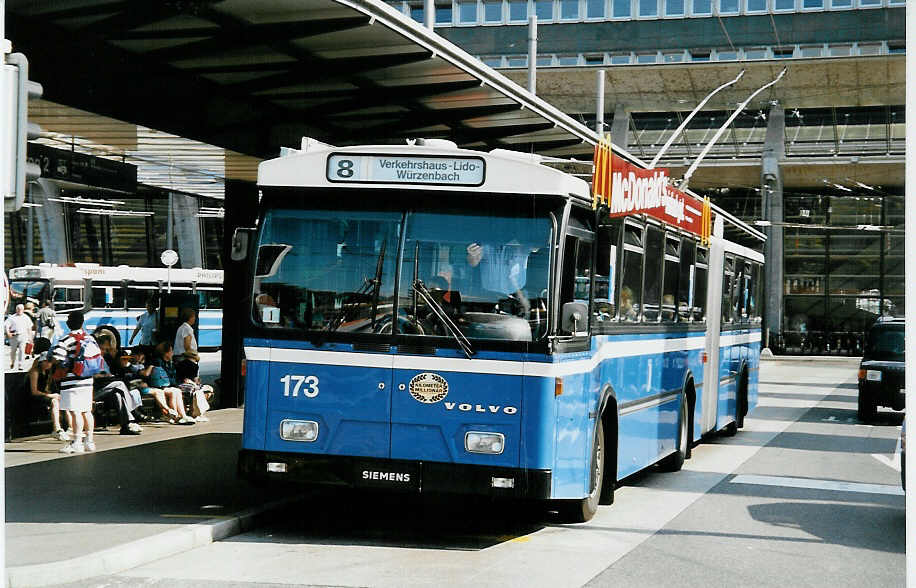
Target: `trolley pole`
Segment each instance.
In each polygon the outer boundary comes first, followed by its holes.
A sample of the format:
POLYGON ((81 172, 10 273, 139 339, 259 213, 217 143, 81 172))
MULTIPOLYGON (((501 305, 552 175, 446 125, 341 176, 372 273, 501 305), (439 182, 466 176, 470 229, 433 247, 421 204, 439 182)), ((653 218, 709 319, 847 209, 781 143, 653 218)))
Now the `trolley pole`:
POLYGON ((600 68, 597 72, 597 90, 596 113, 595 131, 599 136, 603 136, 604 122, 605 98, 605 70, 600 68))
POLYGON ((435 9, 434 0, 424 0, 424 23, 425 27, 432 31, 435 25, 435 9))
POLYGON ((537 15, 533 15, 529 16, 528 38, 528 91, 532 94, 536 94, 536 79, 537 57, 537 15))

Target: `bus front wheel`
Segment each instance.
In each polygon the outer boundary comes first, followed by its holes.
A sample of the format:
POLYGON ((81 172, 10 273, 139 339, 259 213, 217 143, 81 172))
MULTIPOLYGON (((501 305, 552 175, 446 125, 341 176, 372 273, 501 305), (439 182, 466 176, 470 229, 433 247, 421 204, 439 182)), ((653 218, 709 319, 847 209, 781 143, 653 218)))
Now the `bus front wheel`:
POLYGON ((558 511, 561 521, 565 523, 580 523, 589 521, 596 514, 601 496, 606 457, 605 452, 605 443, 603 425, 600 417, 597 423, 591 461, 590 491, 589 495, 582 499, 557 501, 555 507, 558 511))

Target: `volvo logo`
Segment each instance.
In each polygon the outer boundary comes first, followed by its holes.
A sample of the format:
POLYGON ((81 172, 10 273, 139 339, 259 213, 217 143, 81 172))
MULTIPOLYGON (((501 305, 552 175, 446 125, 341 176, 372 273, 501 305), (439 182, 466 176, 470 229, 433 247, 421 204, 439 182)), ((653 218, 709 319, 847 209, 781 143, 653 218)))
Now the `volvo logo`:
POLYGON ((412 397, 419 402, 427 404, 433 404, 441 401, 448 395, 448 383, 444 378, 437 374, 425 372, 416 375, 410 380, 408 388, 412 397))

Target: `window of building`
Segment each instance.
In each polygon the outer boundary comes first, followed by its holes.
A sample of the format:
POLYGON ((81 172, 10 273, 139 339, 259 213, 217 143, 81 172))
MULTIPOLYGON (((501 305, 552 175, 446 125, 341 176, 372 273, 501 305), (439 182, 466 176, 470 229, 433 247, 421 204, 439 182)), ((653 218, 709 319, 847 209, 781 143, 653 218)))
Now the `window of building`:
POLYGON ((767 9, 767 0, 747 0, 746 7, 747 12, 765 12, 767 9))
POLYGON ((422 3, 418 4, 412 3, 409 6, 410 15, 412 19, 423 24, 424 20, 424 7, 422 3))
POLYGON ((528 5, 527 0, 509 0, 509 20, 515 22, 522 22, 527 21, 528 15, 528 5))
POLYGON ((535 0, 535 13, 539 22, 548 22, 553 20, 553 0, 535 0))
POLYGON ((802 8, 811 10, 814 9, 824 9, 824 0, 802 0, 802 8))
POLYGON ((684 52, 672 52, 670 53, 665 53, 663 56, 663 61, 666 63, 673 63, 680 62, 684 61, 684 52))
POLYGON ((823 52, 823 46, 801 46, 800 49, 800 57, 818 57, 822 56, 823 52))
POLYGON ((657 0, 638 0, 639 6, 639 17, 658 17, 658 4, 657 0))
POLYGON ((586 55, 584 59, 586 65, 600 65, 604 63, 604 54, 595 54, 593 55, 586 55))
POLYGON ((738 0, 719 0, 719 14, 725 15, 732 14, 738 14, 739 4, 738 0))
POLYGON ((697 15, 711 15, 711 0, 693 0, 692 9, 692 14, 697 15))
POLYGON ((906 4, 906 0, 888 0, 888 4, 891 5, 897 6, 906 4))
POLYGON ((858 53, 861 55, 877 55, 881 53, 881 43, 858 43, 858 53))
POLYGON ((828 48, 828 56, 847 56, 851 55, 852 50, 852 46, 847 44, 848 45, 830 45, 828 48))
POLYGON ((498 56, 486 56, 481 58, 481 61, 486 65, 490 67, 496 68, 501 66, 501 58, 498 56))
POLYGON ((464 24, 475 24, 477 21, 477 1, 464 1, 458 3, 458 9, 459 23, 464 24))
POLYGON ((710 50, 689 50, 691 61, 697 62, 704 61, 710 61, 710 57, 711 53, 710 50))
POLYGON ((578 55, 559 55, 557 59, 558 65, 563 66, 573 66, 578 65, 579 62, 578 55))
POLYGON ((624 54, 615 54, 611 55, 611 64, 617 65, 624 64, 630 64, 630 56, 629 52, 624 54))
POLYGON ((449 4, 437 4, 435 9, 436 11, 436 16, 435 20, 436 24, 452 24, 452 6, 449 2, 449 4))
POLYGON ((794 55, 794 48, 773 48, 773 58, 778 59, 792 58, 794 55))
POLYGON ((497 23, 502 22, 502 4, 501 0, 486 0, 484 3, 484 20, 488 23, 497 23))
POLYGON ((553 55, 538 55, 536 62, 537 67, 548 67, 553 65, 553 55))
POLYGON ((726 61, 737 60, 738 56, 737 51, 727 51, 716 51, 717 60, 722 61, 726 61))
POLYGON ((831 7, 835 9, 844 9, 852 7, 852 0, 831 0, 831 7))
POLYGON ((774 0, 774 11, 780 11, 795 10, 795 0, 774 0))
POLYGON ((560 0, 560 18, 568 20, 579 18, 579 0, 560 0))
POLYGON ((858 0, 859 7, 877 7, 881 5, 882 0, 858 0))
POLYGON ((768 50, 765 48, 753 48, 751 49, 744 49, 744 55, 745 59, 750 60, 768 59, 768 50))
POLYGON ((605 18, 605 0, 586 0, 586 18, 605 18))
POLYGON ((511 56, 507 58, 507 67, 527 67, 527 56, 511 56))
POLYGON ((644 64, 652 64, 657 62, 657 53, 648 53, 646 54, 637 54, 637 63, 644 64))
POLYGON ((893 54, 902 54, 906 52, 905 45, 905 41, 888 41, 888 53, 893 54))
POLYGON ((670 17, 671 16, 683 16, 685 12, 685 5, 684 0, 665 0, 665 15, 670 17))
POLYGON ((631 15, 631 4, 630 0, 612 0, 613 12, 612 16, 615 18, 629 18, 631 15))

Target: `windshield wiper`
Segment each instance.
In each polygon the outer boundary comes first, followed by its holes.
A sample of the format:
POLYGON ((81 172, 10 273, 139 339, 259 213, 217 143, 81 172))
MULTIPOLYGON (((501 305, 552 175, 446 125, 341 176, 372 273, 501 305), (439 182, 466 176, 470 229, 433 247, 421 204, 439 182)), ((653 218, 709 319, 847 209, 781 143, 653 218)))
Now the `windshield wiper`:
POLYGON ((376 319, 376 315, 382 280, 382 274, 387 242, 387 239, 382 242, 378 256, 376 270, 373 278, 364 278, 364 282, 359 290, 343 295, 349 298, 347 302, 342 304, 340 309, 330 318, 326 327, 326 332, 334 332, 341 326, 349 310, 358 306, 360 302, 367 295, 372 294, 372 303, 371 326, 374 333, 376 319))
POLYGON ((435 299, 422 281, 416 278, 412 285, 414 292, 427 304, 449 333, 456 341, 469 360, 475 353, 470 342, 450 318, 442 307, 435 299))

